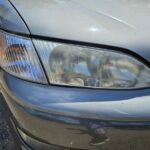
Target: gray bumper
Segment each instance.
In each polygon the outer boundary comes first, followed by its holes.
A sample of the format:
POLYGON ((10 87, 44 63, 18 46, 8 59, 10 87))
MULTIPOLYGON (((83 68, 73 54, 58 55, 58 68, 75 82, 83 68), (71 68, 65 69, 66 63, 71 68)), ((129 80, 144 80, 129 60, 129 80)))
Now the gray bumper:
POLYGON ((119 149, 123 150, 132 149, 131 146, 132 146, 139 150, 143 149, 143 143, 145 150, 150 147, 150 101, 150 89, 133 90, 131 91, 100 90, 71 88, 43 85, 27 82, 13 77, 2 71, 1 72, 1 82, 3 85, 2 92, 4 95, 7 103, 14 117, 16 127, 30 137, 31 137, 37 141, 47 144, 57 145, 62 147, 93 150, 98 150, 102 148, 107 149, 115 150, 119 149))

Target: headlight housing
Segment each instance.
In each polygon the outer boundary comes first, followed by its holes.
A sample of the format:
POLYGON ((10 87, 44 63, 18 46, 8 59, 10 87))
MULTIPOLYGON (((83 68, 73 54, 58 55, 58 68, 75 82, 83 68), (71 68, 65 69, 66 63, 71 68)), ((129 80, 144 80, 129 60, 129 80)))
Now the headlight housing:
POLYGON ((150 69, 142 63, 136 59, 123 53, 111 50, 99 48, 89 48, 91 47, 73 45, 54 42, 50 42, 37 40, 33 40, 34 44, 35 44, 42 61, 47 72, 49 80, 51 84, 64 85, 70 86, 85 87, 97 88, 116 89, 132 89, 137 88, 150 87, 150 69))
POLYGON ((42 83, 47 83, 47 81, 40 63, 39 61, 36 53, 31 40, 28 38, 22 37, 7 33, 3 31, 0 31, 0 64, 3 69, 11 74, 20 78, 21 78, 32 81, 42 83))
POLYGON ((50 84, 80 87, 100 88, 109 89, 128 89, 143 88, 150 87, 150 68, 149 68, 138 60, 130 56, 120 52, 120 53, 113 50, 100 48, 93 48, 91 47, 68 44, 38 40, 27 38, 0 31, 0 64, 3 69, 11 74, 24 79, 36 82, 43 83, 47 83, 47 80, 37 54, 33 45, 33 42, 36 48, 40 58, 48 77, 50 84))

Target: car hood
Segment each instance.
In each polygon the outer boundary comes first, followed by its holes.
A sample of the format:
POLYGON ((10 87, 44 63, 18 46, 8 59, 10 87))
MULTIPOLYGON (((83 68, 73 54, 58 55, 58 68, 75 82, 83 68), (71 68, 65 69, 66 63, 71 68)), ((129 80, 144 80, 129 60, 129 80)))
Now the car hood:
POLYGON ((29 29, 31 34, 62 39, 66 39, 85 42, 116 46, 125 48, 133 51, 139 54, 149 61, 150 61, 150 5, 150 0, 87 0, 27 0, 23 1, 17 0, 11 0, 11 1, 18 11, 26 23, 29 29))

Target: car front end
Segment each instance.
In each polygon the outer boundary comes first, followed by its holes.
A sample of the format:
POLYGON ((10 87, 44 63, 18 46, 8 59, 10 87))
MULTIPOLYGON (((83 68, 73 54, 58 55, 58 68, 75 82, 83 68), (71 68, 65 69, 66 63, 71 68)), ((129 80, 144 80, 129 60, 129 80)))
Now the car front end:
POLYGON ((69 2, 65 0, 24 1, 14 0, 8 1, 0 0, 0 63, 1 67, 0 72, 0 79, 1 91, 10 110, 11 114, 10 119, 19 138, 21 143, 22 149, 49 150, 77 150, 75 149, 88 150, 112 149, 117 150, 138 149, 149 149, 150 129, 150 62, 149 41, 150 33, 148 17, 150 13, 147 1, 139 2, 128 2, 120 1, 112 2, 94 0, 95 4, 89 0, 85 3, 84 1, 73 1, 69 2), (128 10, 131 15, 125 14, 128 10))

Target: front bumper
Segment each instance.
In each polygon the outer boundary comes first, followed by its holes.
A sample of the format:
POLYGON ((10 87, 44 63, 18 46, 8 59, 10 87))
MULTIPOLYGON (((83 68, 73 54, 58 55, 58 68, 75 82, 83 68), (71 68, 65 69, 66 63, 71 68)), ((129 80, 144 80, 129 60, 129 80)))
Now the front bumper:
POLYGON ((44 146, 44 149, 55 149, 64 150, 73 149, 94 150, 98 150, 102 149, 107 150, 129 150, 127 149, 145 150, 149 149, 150 145, 150 89, 132 90, 104 90, 94 89, 72 88, 37 84, 18 79, 1 70, 0 75, 1 84, 3 85, 2 92, 13 116, 13 121, 18 132, 24 141, 33 148, 40 149, 44 146))

